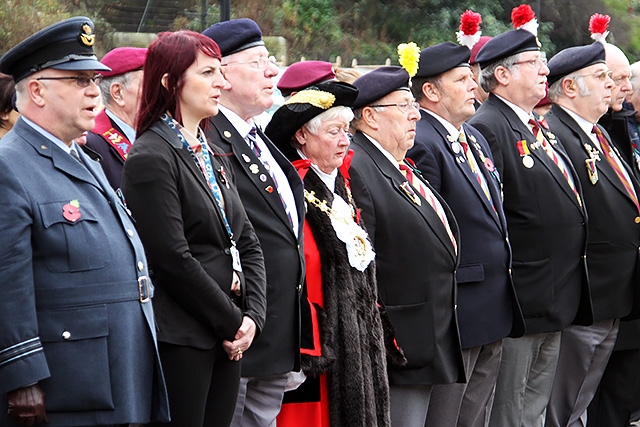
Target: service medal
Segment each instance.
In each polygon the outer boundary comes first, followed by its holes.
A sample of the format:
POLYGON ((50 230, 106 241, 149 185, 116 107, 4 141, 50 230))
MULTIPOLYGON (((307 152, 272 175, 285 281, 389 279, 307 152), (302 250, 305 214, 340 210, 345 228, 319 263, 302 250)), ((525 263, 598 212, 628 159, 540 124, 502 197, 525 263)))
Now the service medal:
POLYGON ((529 155, 526 155, 522 157, 522 162, 524 166, 525 167, 529 169, 533 167, 534 166, 534 162, 533 158, 529 155))

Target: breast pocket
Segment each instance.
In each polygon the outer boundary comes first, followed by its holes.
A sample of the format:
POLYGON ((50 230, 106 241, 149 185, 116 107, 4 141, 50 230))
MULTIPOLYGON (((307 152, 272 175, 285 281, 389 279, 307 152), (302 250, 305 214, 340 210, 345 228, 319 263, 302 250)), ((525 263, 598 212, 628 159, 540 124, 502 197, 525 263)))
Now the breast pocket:
POLYGON ((40 311, 38 315, 40 337, 51 376, 40 383, 46 395, 47 412, 62 412, 108 410, 114 408, 111 387, 107 339, 109 330, 106 305, 90 307, 40 311))
POLYGON ((102 268, 106 265, 110 257, 106 234, 98 218, 96 208, 87 202, 80 201, 76 212, 70 210, 71 203, 67 201, 40 203, 39 208, 44 231, 43 235, 39 242, 43 244, 37 248, 44 256, 47 267, 52 273, 85 271, 102 268))

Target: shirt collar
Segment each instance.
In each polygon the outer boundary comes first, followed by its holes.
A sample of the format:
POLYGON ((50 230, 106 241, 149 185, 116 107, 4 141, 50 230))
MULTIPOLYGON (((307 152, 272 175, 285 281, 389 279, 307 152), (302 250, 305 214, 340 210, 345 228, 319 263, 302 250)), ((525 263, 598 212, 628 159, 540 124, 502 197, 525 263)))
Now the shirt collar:
POLYGON ((228 108, 223 106, 224 105, 219 105, 219 111, 229 120, 232 125, 242 137, 246 139, 246 138, 254 125, 255 127, 255 123, 252 118, 247 121, 243 120, 240 116, 228 108))
POLYGON ((494 96, 498 97, 501 100, 515 112, 518 117, 523 123, 529 127, 529 121, 532 117, 531 112, 527 112, 515 104, 498 95, 494 94, 494 96))
POLYGON ((442 124, 445 129, 453 139, 451 140, 455 141, 458 140, 459 136, 461 132, 461 129, 456 129, 454 125, 449 122, 435 113, 427 109, 421 108, 422 111, 424 111, 432 116, 436 119, 442 124))

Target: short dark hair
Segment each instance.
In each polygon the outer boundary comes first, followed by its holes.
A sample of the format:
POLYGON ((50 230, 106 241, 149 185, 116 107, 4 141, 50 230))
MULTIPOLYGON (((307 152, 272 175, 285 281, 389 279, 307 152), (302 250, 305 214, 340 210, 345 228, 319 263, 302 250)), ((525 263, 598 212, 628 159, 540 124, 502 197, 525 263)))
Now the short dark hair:
POLYGON ((178 96, 184 84, 184 75, 186 71, 195 61, 199 52, 216 59, 221 59, 221 52, 215 41, 208 37, 196 32, 188 30, 182 30, 174 32, 163 32, 159 34, 157 39, 153 41, 149 47, 144 67, 142 91, 137 119, 136 134, 140 135, 145 131, 167 111, 179 122, 183 121, 179 109, 178 96), (162 84, 162 77, 167 73, 167 89, 162 84))
POLYGON ((14 109, 14 99, 16 91, 14 81, 12 76, 0 73, 0 127, 4 128, 6 124, 7 120, 2 119, 1 115, 2 116, 7 114, 14 109))

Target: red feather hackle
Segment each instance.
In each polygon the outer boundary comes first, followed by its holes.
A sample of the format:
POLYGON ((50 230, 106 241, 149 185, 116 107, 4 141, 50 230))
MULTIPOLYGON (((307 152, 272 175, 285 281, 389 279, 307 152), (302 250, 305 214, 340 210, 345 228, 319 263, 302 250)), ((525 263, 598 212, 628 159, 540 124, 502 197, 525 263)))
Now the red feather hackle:
POLYGON ((477 33, 480 29, 480 24, 482 21, 480 13, 476 13, 470 10, 466 10, 461 16, 459 30, 465 35, 471 36, 477 33))
POLYGON ((604 34, 607 30, 611 19, 609 15, 605 15, 597 13, 595 13, 590 17, 589 26, 589 31, 593 34, 604 34))
POLYGON ((535 14, 531 6, 526 4, 523 4, 519 6, 512 9, 511 18, 513 27, 517 28, 521 27, 535 18, 535 14))

